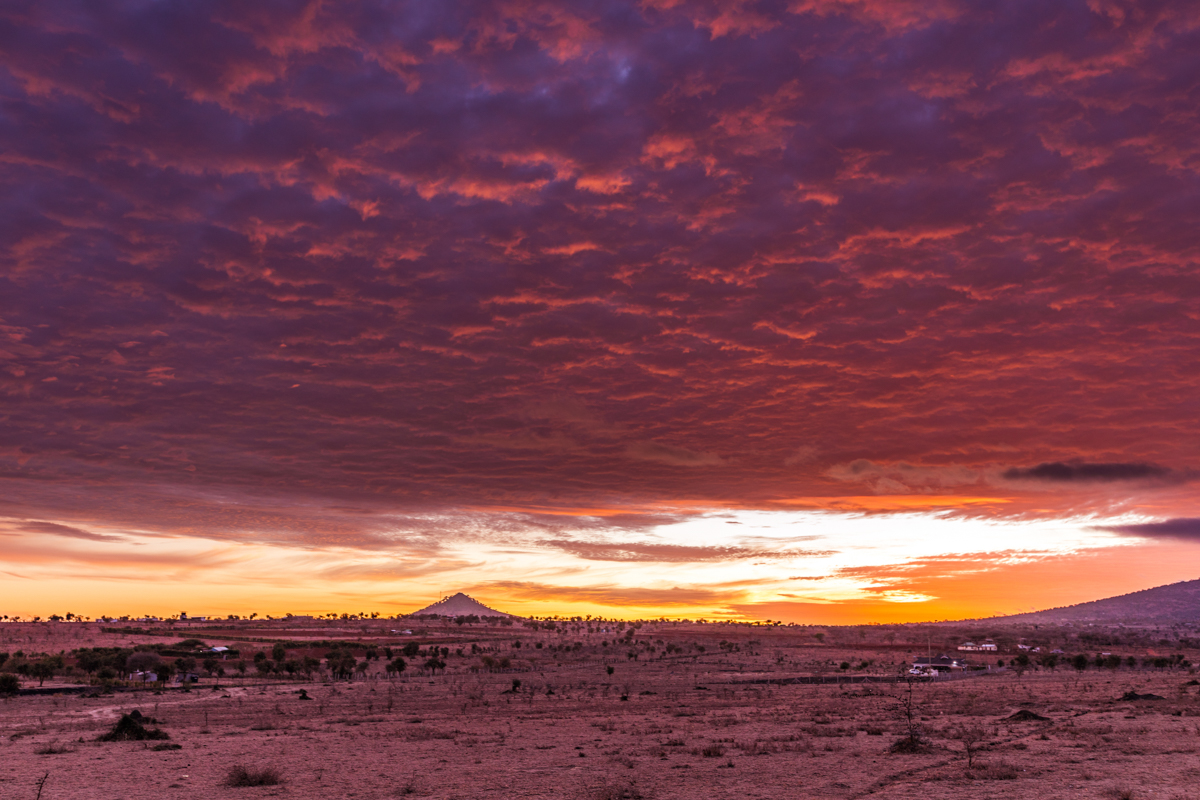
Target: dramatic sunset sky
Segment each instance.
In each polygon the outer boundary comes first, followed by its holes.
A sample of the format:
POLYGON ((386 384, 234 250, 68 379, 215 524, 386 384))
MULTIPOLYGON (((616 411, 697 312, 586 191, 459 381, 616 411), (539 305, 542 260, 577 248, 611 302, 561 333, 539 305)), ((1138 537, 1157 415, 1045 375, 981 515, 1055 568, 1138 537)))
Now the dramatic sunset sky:
POLYGON ((770 619, 824 624, 975 617, 1054 607, 1200 576, 1200 8, 1192 3, 1081 0, 974 3, 946 0, 330 2, 7 0, 0 20, 0 615, 409 612, 457 590, 512 613, 770 619))

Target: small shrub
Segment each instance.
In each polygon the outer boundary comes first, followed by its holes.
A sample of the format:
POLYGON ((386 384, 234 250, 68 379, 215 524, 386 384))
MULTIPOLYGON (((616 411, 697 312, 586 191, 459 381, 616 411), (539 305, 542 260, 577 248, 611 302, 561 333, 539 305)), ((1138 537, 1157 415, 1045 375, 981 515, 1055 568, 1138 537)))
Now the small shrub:
POLYGON ((61 754, 74 752, 74 749, 65 745, 60 745, 55 742, 51 742, 35 749, 34 753, 41 755, 61 754))
POLYGON ((417 792, 417 775, 415 770, 408 780, 398 786, 397 793, 402 796, 406 796, 417 792))
POLYGON ((7 697, 14 696, 18 693, 20 686, 19 678, 16 674, 10 673, 0 673, 0 697, 7 697))
POLYGON ((611 783, 596 789, 589 796, 589 800, 643 800, 647 797, 633 780, 626 783, 611 783))
POLYGON ((252 768, 239 764, 231 767, 223 785, 231 787, 251 787, 277 785, 283 781, 278 769, 272 767, 252 768))
POLYGON ((889 749, 892 754, 922 754, 930 752, 929 747, 922 738, 918 737, 905 736, 893 743, 889 749))
POLYGON ((414 728, 406 729, 397 733, 399 738, 409 741, 450 740, 455 738, 452 732, 435 729, 422 725, 414 728))
POLYGON ((720 744, 713 744, 707 746, 702 749, 701 754, 705 757, 715 758, 723 756, 725 753, 725 748, 720 744))
POLYGON ((975 766, 971 771, 971 777, 982 780, 1014 780, 1018 778, 1019 772, 1015 767, 1005 761, 1001 761, 996 763, 981 763, 975 766))
POLYGON ((182 750, 182 746, 176 743, 162 743, 149 748, 153 751, 161 752, 164 751, 182 750))

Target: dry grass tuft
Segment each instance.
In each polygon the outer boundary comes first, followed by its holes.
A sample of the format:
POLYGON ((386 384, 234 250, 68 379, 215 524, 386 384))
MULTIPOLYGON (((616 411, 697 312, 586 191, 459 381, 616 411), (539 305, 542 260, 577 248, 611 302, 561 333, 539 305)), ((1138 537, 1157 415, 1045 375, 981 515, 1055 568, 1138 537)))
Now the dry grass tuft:
POLYGON ((1019 769, 1004 761, 992 763, 979 763, 969 770, 970 777, 977 780, 1016 780, 1019 776, 1019 769))
POLYGON ((397 731, 397 737, 409 741, 426 741, 438 739, 447 740, 454 739, 455 735, 453 732, 440 730, 421 725, 413 728, 403 729, 397 731))
POLYGON ((932 751, 925 741, 917 737, 906 736, 893 743, 889 749, 892 754, 925 754, 932 751))
POLYGON ((633 781, 606 784, 592 791, 588 796, 588 800, 647 800, 648 795, 633 781))
POLYGON ((252 768, 239 764, 231 767, 223 785, 231 787, 249 787, 279 785, 283 781, 278 769, 272 767, 252 768))

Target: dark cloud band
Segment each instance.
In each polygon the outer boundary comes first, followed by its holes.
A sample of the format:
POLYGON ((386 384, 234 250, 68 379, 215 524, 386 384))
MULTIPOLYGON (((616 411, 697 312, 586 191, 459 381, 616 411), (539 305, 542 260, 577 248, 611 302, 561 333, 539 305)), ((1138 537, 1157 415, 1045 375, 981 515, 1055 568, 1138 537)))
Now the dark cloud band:
POLYGON ((1145 463, 1079 463, 1047 462, 1028 468, 1010 468, 1003 473, 1003 477, 1009 480, 1024 480, 1066 483, 1078 482, 1082 483, 1151 480, 1162 480, 1174 477, 1172 470, 1157 465, 1145 463))
POLYGON ((1176 518, 1158 522, 1106 527, 1102 529, 1128 535, 1149 538, 1163 538, 1196 541, 1200 541, 1200 518, 1176 518))

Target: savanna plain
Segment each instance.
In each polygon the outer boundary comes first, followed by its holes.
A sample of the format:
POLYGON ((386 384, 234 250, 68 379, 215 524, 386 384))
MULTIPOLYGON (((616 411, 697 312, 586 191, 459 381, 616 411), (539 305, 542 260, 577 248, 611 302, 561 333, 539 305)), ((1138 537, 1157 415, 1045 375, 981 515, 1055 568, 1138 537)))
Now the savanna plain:
POLYGON ((592 800, 714 798, 1200 798, 1200 682, 1194 672, 1200 641, 1196 626, 977 623, 844 627, 590 620, 299 619, 207 622, 19 622, 0 625, 1 674, 14 676, 20 688, 0 702, 0 797, 19 800, 301 797, 305 798, 582 798, 592 800), (941 653, 969 662, 933 680, 909 675, 914 659, 941 653), (987 641, 995 652, 962 652, 958 646, 987 641))

